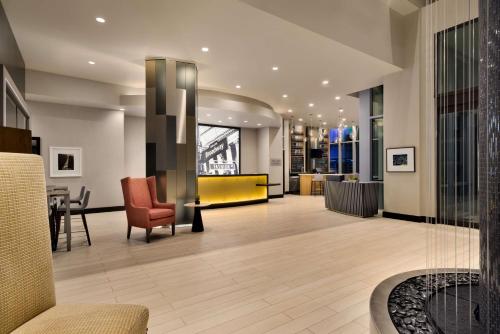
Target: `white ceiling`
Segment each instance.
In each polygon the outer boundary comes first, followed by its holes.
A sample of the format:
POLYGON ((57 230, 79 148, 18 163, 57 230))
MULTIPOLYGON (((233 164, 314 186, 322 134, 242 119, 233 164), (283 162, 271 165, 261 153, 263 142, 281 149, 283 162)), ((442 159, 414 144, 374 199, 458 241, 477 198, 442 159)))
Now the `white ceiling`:
MULTIPOLYGON (((152 56, 160 56, 197 62, 200 88, 216 90, 251 97, 269 104, 279 113, 309 120, 310 116, 317 122, 317 114, 330 125, 337 124, 338 109, 342 107, 348 122, 357 122, 357 99, 348 94, 377 85, 384 76, 399 70, 391 61, 341 43, 330 36, 316 32, 311 27, 305 28, 257 7, 237 0, 30 0, 1 0, 3 4, 28 68, 59 74, 135 87, 144 87, 144 58, 152 56), (107 23, 99 24, 94 20, 98 16, 106 17, 107 23), (206 45, 211 51, 203 54, 200 49, 206 45), (280 66, 278 71, 270 70, 273 65, 280 66), (327 86, 322 85, 322 80, 330 80, 327 86), (88 65, 89 60, 95 61, 96 65, 88 65), (340 101, 333 99, 337 95, 342 97, 340 101), (314 108, 307 107, 310 102, 315 104, 314 108), (234 88, 238 83, 242 89, 234 88), (289 94, 285 100, 282 94, 289 94)), ((329 10, 335 11, 335 4, 346 0, 307 0, 313 10, 315 3, 328 3, 329 10)), ((345 31, 361 23, 354 18, 343 23, 345 31)), ((383 0, 377 2, 380 10, 390 12, 390 7, 383 0)), ((305 11, 306 20, 314 20, 312 9, 309 14, 305 11)), ((369 3, 374 0, 355 0, 369 3)))

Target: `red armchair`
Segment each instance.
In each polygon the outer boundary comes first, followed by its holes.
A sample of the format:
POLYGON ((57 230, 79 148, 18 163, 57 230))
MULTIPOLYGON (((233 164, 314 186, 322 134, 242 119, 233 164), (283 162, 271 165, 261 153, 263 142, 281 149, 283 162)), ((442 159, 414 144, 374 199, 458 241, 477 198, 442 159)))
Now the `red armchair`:
POLYGON ((146 229, 146 241, 150 243, 150 235, 153 227, 171 225, 172 235, 175 235, 175 204, 169 203, 161 203, 157 201, 156 184, 156 180, 154 176, 146 178, 132 178, 128 177, 121 180, 122 187, 128 223, 127 239, 130 239, 130 235, 132 226, 146 229))

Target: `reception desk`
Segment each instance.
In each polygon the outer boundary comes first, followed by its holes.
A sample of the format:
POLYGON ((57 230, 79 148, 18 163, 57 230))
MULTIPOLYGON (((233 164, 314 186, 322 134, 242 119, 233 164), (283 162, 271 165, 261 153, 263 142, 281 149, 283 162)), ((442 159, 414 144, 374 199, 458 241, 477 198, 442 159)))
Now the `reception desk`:
POLYGON ((378 212, 378 206, 377 193, 379 185, 379 182, 340 182, 327 180, 325 184, 325 206, 329 209, 338 212, 361 217, 370 217, 376 215, 378 212))
POLYGON ((268 187, 263 185, 268 184, 268 174, 243 174, 239 175, 212 175, 198 176, 198 194, 202 203, 212 203, 211 207, 221 207, 243 205, 268 202, 268 187))

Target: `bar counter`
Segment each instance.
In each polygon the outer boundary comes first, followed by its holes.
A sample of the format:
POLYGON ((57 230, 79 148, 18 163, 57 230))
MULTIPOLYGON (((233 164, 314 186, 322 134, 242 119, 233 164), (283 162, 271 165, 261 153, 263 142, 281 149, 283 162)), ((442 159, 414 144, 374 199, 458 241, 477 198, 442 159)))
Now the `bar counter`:
POLYGON ((343 176, 343 174, 323 174, 317 173, 319 174, 307 173, 301 173, 299 174, 300 190, 300 195, 311 195, 311 188, 312 180, 314 175, 321 175, 323 176, 323 180, 326 180, 327 176, 332 175, 338 175, 343 176))
POLYGON ((211 203, 210 208, 234 206, 268 202, 268 187, 259 185, 268 184, 268 174, 241 174, 239 175, 208 175, 198 176, 198 194, 202 203, 211 203))

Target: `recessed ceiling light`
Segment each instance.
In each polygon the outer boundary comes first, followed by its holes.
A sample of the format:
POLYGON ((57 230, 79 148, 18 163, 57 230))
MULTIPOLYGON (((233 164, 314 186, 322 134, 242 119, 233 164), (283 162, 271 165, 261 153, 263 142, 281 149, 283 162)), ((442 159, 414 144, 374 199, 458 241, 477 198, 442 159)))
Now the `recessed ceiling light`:
POLYGON ((278 71, 279 69, 279 67, 277 66, 273 66, 272 69, 274 71, 278 71))
POLYGON ((210 114, 206 114, 207 117, 210 117, 212 115, 210 114))
POLYGON ((242 121, 245 123, 248 123, 248 121, 246 120, 242 121))
POLYGON ((203 47, 202 46, 201 51, 205 53, 209 52, 209 48, 207 47, 203 47))
POLYGON ((298 121, 302 122, 304 120, 301 118, 299 118, 298 121))
POLYGON ((220 120, 218 120, 218 123, 222 123, 222 121, 220 120))
POLYGON ((99 23, 106 23, 106 19, 105 19, 101 17, 96 17, 95 20, 99 23))
POLYGON ((340 96, 336 96, 335 99, 335 100, 339 100, 342 98, 340 96))
POLYGON ((340 114, 341 113, 345 110, 341 108, 339 110, 340 114))
POLYGON ((257 126, 261 126, 263 124, 259 123, 258 122, 257 126))
POLYGON ((317 117, 320 118, 323 116, 320 114, 318 114, 317 117))
POLYGON ((327 122, 324 122, 321 124, 326 125, 327 125, 327 122))
POLYGON ((288 109, 288 112, 291 113, 294 111, 292 109, 288 109))
POLYGON ((309 103, 309 107, 314 107, 314 103, 309 103))
POLYGON ((238 89, 242 88, 241 87, 241 85, 236 85, 235 87, 238 89))
POLYGON ((232 120, 232 117, 230 116, 229 115, 228 120, 232 120))
POLYGON ((97 64, 93 61, 91 59, 89 62, 88 60, 88 64, 93 65, 97 64))
POLYGON ((329 80, 323 80, 322 83, 322 85, 328 85, 329 84, 329 80))
POLYGON ((125 111, 125 108, 120 108, 119 110, 121 111, 125 111))
POLYGON ((282 96, 283 98, 287 98, 289 96, 287 94, 283 94, 282 96))
POLYGON ((343 119, 341 120, 345 122, 346 120, 346 118, 341 118, 343 119))

